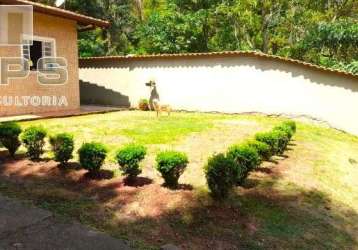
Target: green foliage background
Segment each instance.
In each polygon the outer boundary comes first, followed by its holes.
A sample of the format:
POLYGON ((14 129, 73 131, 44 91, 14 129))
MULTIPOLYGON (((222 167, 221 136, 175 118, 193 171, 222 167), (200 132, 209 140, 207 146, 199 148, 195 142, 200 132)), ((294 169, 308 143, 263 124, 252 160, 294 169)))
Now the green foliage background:
MULTIPOLYGON (((64 8, 110 21, 112 25, 108 30, 97 30, 81 33, 79 43, 81 56, 140 54, 164 53, 201 52, 235 50, 252 50, 302 60, 324 66, 345 70, 358 74, 358 0, 202 0, 67 0, 64 8)), ((42 0, 48 4, 53 4, 54 0, 42 0)))

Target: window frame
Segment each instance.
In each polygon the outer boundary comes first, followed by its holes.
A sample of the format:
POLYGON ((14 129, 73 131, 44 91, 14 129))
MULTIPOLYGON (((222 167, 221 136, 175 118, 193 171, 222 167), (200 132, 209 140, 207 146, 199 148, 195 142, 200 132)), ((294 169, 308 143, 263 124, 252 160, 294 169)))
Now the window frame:
MULTIPOLYGON (((44 51, 44 43, 51 43, 53 44, 52 53, 53 55, 50 57, 55 57, 57 56, 57 52, 56 39, 51 37, 35 36, 34 34, 33 36, 23 35, 22 39, 24 40, 33 41, 37 41, 42 43, 42 54, 44 51)), ((24 44, 20 46, 21 50, 21 58, 24 59, 25 59, 24 48, 24 46, 28 46, 30 58, 31 58, 31 54, 30 53, 31 49, 30 48, 32 43, 30 44, 24 44)), ((33 69, 30 71, 37 71, 37 69, 33 69)), ((47 57, 42 57, 45 58, 47 57)))

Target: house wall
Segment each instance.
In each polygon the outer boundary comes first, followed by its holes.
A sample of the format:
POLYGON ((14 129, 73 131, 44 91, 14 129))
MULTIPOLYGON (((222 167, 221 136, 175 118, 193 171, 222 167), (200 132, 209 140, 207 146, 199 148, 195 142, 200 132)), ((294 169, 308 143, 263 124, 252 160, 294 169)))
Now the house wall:
MULTIPOLYGON (((63 57, 67 59, 68 67, 68 83, 61 85, 40 85, 37 81, 37 73, 32 71, 27 78, 21 79, 11 79, 8 85, 0 85, 0 97, 3 101, 5 96, 19 97, 36 96, 54 96, 58 97, 65 96, 68 105, 62 102, 60 106, 44 106, 24 105, 24 103, 20 98, 17 105, 6 103, 0 103, 0 117, 4 116, 22 114, 28 114, 59 111, 72 110, 78 109, 80 105, 79 90, 78 67, 77 29, 77 25, 75 21, 65 19, 38 13, 34 13, 33 19, 34 23, 33 32, 35 36, 54 38, 56 41, 56 53, 58 57, 63 57)), ((18 46, 7 46, 9 47, 0 46, 0 57, 21 57, 21 48, 18 46)))
POLYGON ((80 79, 85 82, 98 85, 114 91, 128 97, 132 106, 137 106, 138 100, 142 98, 150 98, 149 88, 144 86, 151 78, 157 82, 157 87, 161 102, 172 105, 174 109, 197 111, 215 111, 231 113, 248 112, 260 112, 271 114, 304 115, 327 121, 333 126, 358 135, 358 77, 319 70, 312 67, 287 62, 283 60, 246 56, 224 57, 205 57, 154 59, 137 59, 81 60, 80 79))

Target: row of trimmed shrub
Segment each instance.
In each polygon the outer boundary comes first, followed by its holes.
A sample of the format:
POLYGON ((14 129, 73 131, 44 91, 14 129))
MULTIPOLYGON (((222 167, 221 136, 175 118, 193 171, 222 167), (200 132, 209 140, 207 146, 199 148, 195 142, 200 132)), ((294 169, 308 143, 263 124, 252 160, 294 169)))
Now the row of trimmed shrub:
MULTIPOLYGON (((47 136, 47 131, 41 126, 33 126, 22 131, 21 127, 15 122, 0 123, 0 141, 3 146, 8 149, 10 155, 13 157, 22 143, 27 150, 28 157, 32 160, 38 160, 44 152, 45 140, 47 136)), ((156 159, 156 168, 161 174, 164 179, 167 186, 174 188, 178 185, 178 180, 184 171, 188 163, 188 158, 184 153, 173 151, 165 151, 158 153, 156 159)), ((133 182, 142 171, 139 163, 145 158, 147 150, 144 146, 135 144, 130 144, 121 148, 117 153, 115 158, 118 163, 123 174, 128 182, 133 182)), ((89 171, 90 175, 94 176, 98 174, 107 156, 108 151, 105 145, 95 142, 84 143, 78 151, 80 165, 85 169, 89 171)), ((73 135, 66 133, 62 133, 48 137, 54 156, 54 160, 60 163, 61 166, 65 166, 69 160, 73 158, 74 144, 74 139, 73 135)))
MULTIPOLYGON (((17 150, 23 144, 27 151, 26 153, 31 160, 35 160, 39 159, 44 152, 45 140, 47 133, 46 129, 41 126, 32 126, 28 128, 23 131, 19 124, 12 122, 5 122, 0 124, 0 141, 1 145, 7 149, 11 157, 14 157, 17 150)), ((53 151, 55 155, 55 160, 63 164, 67 163, 72 157, 72 153, 74 148, 74 143, 73 136, 66 133, 50 136, 49 140, 53 151)))
MULTIPOLYGON (((209 188, 213 197, 220 199, 226 197, 230 190, 235 185, 242 185, 251 171, 261 164, 262 161, 268 160, 274 155, 283 153, 296 130, 296 124, 292 121, 287 121, 276 127, 271 132, 260 133, 256 134, 255 139, 247 141, 243 144, 231 146, 227 153, 215 155, 210 158, 204 169, 209 188)), ((11 156, 14 156, 22 141, 27 150, 27 155, 33 160, 39 159, 44 152, 45 140, 47 132, 43 127, 39 126, 28 127, 24 132, 17 123, 9 122, 0 124, 0 141, 3 146, 8 149, 11 156)), ((165 151, 159 153, 156 158, 156 168, 161 174, 164 179, 167 186, 175 188, 178 184, 178 180, 184 171, 188 163, 188 157, 183 153, 172 151, 165 151)), ((139 163, 145 158, 146 150, 144 146, 133 144, 125 146, 118 151, 116 155, 116 159, 122 172, 126 176, 128 181, 132 181, 142 172, 139 163)), ((92 142, 83 144, 78 151, 80 164, 84 168, 88 170, 91 175, 96 175, 102 166, 107 156, 107 148, 101 143, 92 142)), ((69 160, 73 158, 74 140, 72 134, 62 133, 50 137, 49 139, 54 155, 55 160, 62 165, 66 165, 69 160)))
MULTIPOLYGON (((178 185, 178 180, 185 170, 188 163, 188 158, 185 153, 174 151, 162 151, 157 154, 156 159, 156 168, 163 178, 166 186, 172 188, 176 188, 178 185)), ((138 144, 128 144, 119 149, 116 154, 115 158, 119 166, 122 173, 126 178, 126 183, 133 183, 138 175, 142 173, 140 163, 145 157, 147 153, 147 149, 143 146, 138 144)), ((88 170, 91 175, 96 175, 103 164, 107 155, 107 148, 101 143, 92 142, 83 144, 81 148, 78 150, 80 163, 82 167, 88 170)))
MULTIPOLYGON (((162 151, 156 155, 156 168, 162 176, 167 187, 173 188, 177 188, 179 178, 186 168, 188 161, 187 156, 183 153, 175 151, 162 151)), ((145 157, 147 153, 147 149, 143 146, 138 144, 128 144, 119 149, 116 154, 115 158, 123 175, 127 178, 124 180, 128 183, 133 183, 138 175, 142 173, 140 163, 145 157)), ((107 148, 101 143, 92 142, 83 144, 81 148, 78 150, 80 163, 82 167, 88 170, 91 175, 96 175, 99 171, 103 164, 107 155, 107 148)))
POLYGON ((209 158, 208 162, 204 169, 208 186, 213 197, 217 199, 222 199, 226 197, 234 186, 243 184, 251 171, 252 171, 256 168, 264 161, 270 160, 271 156, 283 154, 286 149, 289 142, 296 131, 296 122, 289 120, 291 121, 286 121, 270 130, 272 131, 259 133, 255 135, 255 139, 248 140, 241 144, 231 146, 226 153, 217 154, 209 158))
MULTIPOLYGON (((181 152, 173 151, 163 151, 158 153, 156 157, 156 168, 163 178, 166 186, 172 188, 176 188, 178 185, 178 180, 185 170, 189 161, 187 155, 181 152)), ((144 146, 135 144, 130 144, 123 147, 117 152, 116 156, 116 160, 118 163, 123 174, 128 182, 133 182, 138 175, 142 172, 139 164, 145 157, 146 153, 146 149, 144 146)))

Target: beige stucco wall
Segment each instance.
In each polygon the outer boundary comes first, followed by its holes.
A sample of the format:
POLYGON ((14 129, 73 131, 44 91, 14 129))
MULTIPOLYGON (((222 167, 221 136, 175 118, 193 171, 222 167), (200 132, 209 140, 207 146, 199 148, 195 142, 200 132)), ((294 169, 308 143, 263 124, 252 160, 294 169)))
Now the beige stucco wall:
POLYGON ((92 83, 111 89, 129 97, 132 106, 136 106, 140 98, 149 98, 149 89, 143 85, 151 79, 155 79, 160 97, 162 103, 170 104, 176 109, 206 111, 215 111, 232 113, 245 112, 260 112, 271 114, 304 115, 327 121, 333 126, 358 135, 358 78, 351 76, 317 70, 309 67, 278 60, 257 57, 243 56, 223 57, 189 58, 185 59, 176 58, 172 59, 142 60, 134 59, 124 60, 82 61, 82 66, 80 70, 80 79, 92 83))
MULTIPOLYGON (((38 13, 34 13, 33 19, 34 23, 33 31, 35 36, 54 38, 56 42, 56 53, 58 57, 63 57, 67 59, 68 67, 68 81, 65 85, 50 86, 37 84, 37 72, 31 72, 28 78, 22 79, 12 79, 9 85, 0 85, 0 96, 48 96, 65 96, 68 102, 68 106, 31 106, 33 105, 23 106, 12 105, 10 106, 0 105, 0 117, 3 116, 19 114, 28 114, 46 112, 70 110, 78 109, 80 104, 79 93, 78 64, 77 31, 77 25, 75 21, 42 14, 38 13)), ((21 47, 6 47, 0 46, 0 57, 14 57, 21 56, 21 47)))

